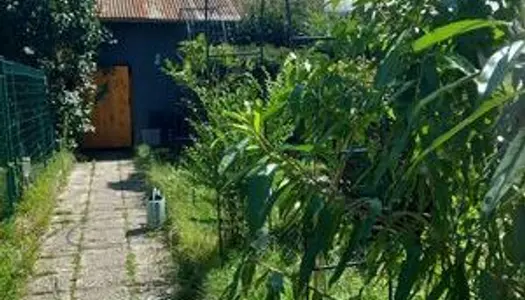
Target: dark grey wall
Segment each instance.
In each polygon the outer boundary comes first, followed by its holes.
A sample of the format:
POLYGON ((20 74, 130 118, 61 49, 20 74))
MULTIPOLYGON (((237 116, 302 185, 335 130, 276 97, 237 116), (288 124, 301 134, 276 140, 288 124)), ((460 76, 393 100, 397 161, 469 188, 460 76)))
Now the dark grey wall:
POLYGON ((99 62, 99 67, 108 67, 116 65, 126 65, 130 68, 131 76, 131 91, 133 130, 134 144, 142 143, 141 130, 151 128, 162 128, 162 142, 167 142, 169 136, 185 136, 184 115, 181 108, 177 106, 181 89, 166 75, 161 70, 162 64, 166 58, 177 59, 177 44, 186 37, 186 25, 182 23, 105 23, 106 27, 113 33, 113 37, 117 40, 116 44, 103 46, 100 51, 99 62))

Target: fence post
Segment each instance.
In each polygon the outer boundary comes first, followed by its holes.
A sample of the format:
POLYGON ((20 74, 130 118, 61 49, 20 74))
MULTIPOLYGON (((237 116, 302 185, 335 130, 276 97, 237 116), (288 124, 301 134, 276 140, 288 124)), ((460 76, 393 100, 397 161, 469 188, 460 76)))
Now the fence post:
POLYGON ((22 193, 21 188, 21 184, 19 174, 21 173, 20 168, 20 160, 23 155, 25 155, 21 139, 21 130, 19 102, 17 87, 15 83, 16 80, 14 72, 14 66, 13 62, 8 62, 10 66, 9 74, 6 74, 6 78, 8 86, 8 111, 7 111, 9 131, 8 135, 9 139, 10 152, 9 169, 11 173, 10 179, 11 199, 11 211, 13 211, 15 203, 22 193), (9 88, 11 89, 9 93, 9 88))
POLYGON ((9 199, 8 188, 8 169, 7 165, 8 159, 8 152, 5 147, 8 141, 6 133, 7 131, 7 121, 5 117, 5 113, 7 104, 7 94, 5 80, 4 64, 1 55, 0 58, 0 127, 3 129, 0 133, 0 145, 4 145, 4 149, 0 153, 0 219, 8 215, 8 205, 9 199))
POLYGON ((1 83, 3 87, 2 92, 2 106, 4 114, 3 118, 4 122, 2 125, 5 139, 4 143, 5 155, 4 159, 5 175, 6 175, 5 182, 5 211, 3 212, 4 216, 8 216, 12 214, 14 207, 14 203, 16 195, 16 176, 14 168, 13 159, 12 129, 10 119, 10 108, 9 89, 7 77, 8 75, 6 71, 5 63, 4 59, 0 59, 0 67, 1 83))

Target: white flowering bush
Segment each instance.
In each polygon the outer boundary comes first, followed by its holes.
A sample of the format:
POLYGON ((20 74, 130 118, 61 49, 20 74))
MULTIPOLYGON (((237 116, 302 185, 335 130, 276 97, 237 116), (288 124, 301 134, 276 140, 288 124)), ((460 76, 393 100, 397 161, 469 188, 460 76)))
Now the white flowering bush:
POLYGON ((44 69, 48 77, 49 98, 55 113, 57 135, 64 146, 75 147, 79 138, 87 131, 92 129, 90 121, 92 99, 96 88, 93 82, 96 65, 97 49, 108 35, 103 29, 97 16, 95 0, 4 0, 0 5, 0 37, 1 41, 0 54, 6 58, 44 69))

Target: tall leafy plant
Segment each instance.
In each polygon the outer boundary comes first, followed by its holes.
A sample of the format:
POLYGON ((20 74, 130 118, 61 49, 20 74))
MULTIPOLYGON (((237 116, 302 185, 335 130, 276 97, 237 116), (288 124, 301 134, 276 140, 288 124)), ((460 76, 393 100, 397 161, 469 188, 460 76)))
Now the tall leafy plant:
POLYGON ((74 146, 83 133, 92 129, 90 120, 92 103, 91 98, 95 90, 93 82, 96 68, 96 58, 99 45, 108 38, 107 33, 103 30, 97 15, 96 4, 95 0, 83 1, 48 0, 44 1, 16 1, 8 0, 0 3, 0 38, 5 42, 0 49, 0 54, 7 58, 42 68, 46 71, 48 78, 50 100, 55 110, 58 136, 66 145, 74 146))
MULTIPOLYGON (((221 121, 207 123, 208 132, 217 131, 210 140, 201 139, 205 149, 213 149, 219 141, 222 148, 204 160, 216 170, 229 170, 220 175, 244 206, 243 215, 246 225, 244 255, 225 297, 243 297, 267 279, 267 299, 279 299, 286 283, 292 284, 296 298, 330 299, 336 285, 343 284, 349 271, 360 269, 366 278, 366 284, 384 285, 391 299, 412 299, 418 297, 429 299, 524 299, 525 273, 522 248, 517 246, 523 233, 523 139, 521 118, 523 89, 520 76, 523 48, 520 25, 511 26, 509 21, 516 17, 508 2, 495 9, 478 0, 483 9, 474 10, 460 2, 455 7, 429 1, 383 3, 364 1, 345 19, 327 27, 345 29, 333 32, 335 40, 332 44, 323 43, 304 53, 290 55, 277 79, 267 84, 267 94, 260 94, 255 88, 239 95, 231 82, 211 90, 199 85, 201 97, 232 100, 216 106, 209 100, 205 110, 209 118, 221 121), (286 266, 268 264, 263 253, 277 251, 293 257, 286 266), (399 17, 400 22, 393 23, 383 16, 399 17), (467 45, 470 40, 478 45, 475 50, 467 45), (350 44, 353 36, 363 43, 350 44), (496 22, 490 16, 501 16, 496 22)), ((234 82, 245 83, 237 77, 234 82)))

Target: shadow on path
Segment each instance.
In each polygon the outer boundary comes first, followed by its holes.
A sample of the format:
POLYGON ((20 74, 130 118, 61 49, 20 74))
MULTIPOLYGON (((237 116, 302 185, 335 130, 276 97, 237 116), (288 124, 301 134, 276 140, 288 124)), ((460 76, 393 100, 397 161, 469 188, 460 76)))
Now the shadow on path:
POLYGON ((89 149, 81 149, 77 154, 77 159, 80 161, 93 161, 93 160, 102 162, 104 161, 127 160, 131 160, 134 154, 132 149, 113 149, 109 150, 105 149, 99 149, 95 150, 89 149))
POLYGON ((108 182, 108 187, 111 189, 119 191, 123 191, 142 192, 146 191, 146 187, 144 183, 144 176, 137 172, 133 172, 135 173, 130 173, 126 179, 123 179, 119 181, 113 182, 108 182))

